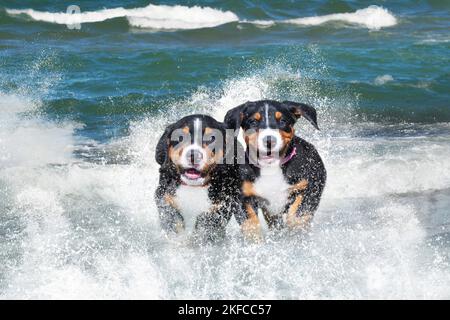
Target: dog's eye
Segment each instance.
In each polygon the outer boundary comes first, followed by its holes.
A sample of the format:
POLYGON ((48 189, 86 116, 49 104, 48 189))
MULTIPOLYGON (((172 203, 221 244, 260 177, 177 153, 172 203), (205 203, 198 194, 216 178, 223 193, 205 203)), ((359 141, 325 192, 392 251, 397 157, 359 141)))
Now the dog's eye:
POLYGON ((184 140, 184 139, 183 135, 179 135, 175 137, 171 137, 171 140, 170 141, 173 145, 177 145, 181 144, 184 140))
POLYGON ((284 126, 287 125, 287 121, 285 119, 281 118, 279 121, 280 126, 284 126))
POLYGON ((212 135, 208 137, 205 137, 205 142, 208 144, 210 144, 214 142, 215 140, 216 142, 216 137, 212 135))
POLYGON ((255 119, 249 119, 248 121, 248 125, 251 127, 257 127, 258 125, 258 121, 255 119))

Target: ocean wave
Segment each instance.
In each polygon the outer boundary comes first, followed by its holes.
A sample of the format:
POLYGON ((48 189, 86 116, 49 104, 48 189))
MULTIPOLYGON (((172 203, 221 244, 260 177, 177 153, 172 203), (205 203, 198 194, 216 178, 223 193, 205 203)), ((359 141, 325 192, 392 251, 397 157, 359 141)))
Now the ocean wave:
POLYGON ((414 43, 417 45, 436 45, 445 44, 450 42, 450 38, 446 37, 439 37, 437 38, 428 38, 414 43))
POLYGON ((150 5, 145 7, 130 9, 121 8, 104 9, 96 11, 76 13, 57 13, 38 11, 31 9, 5 9, 9 15, 18 15, 25 14, 34 20, 51 23, 72 25, 86 23, 95 23, 117 18, 126 18, 132 27, 165 30, 180 30, 210 28, 233 22, 256 25, 262 27, 270 27, 277 24, 290 24, 308 26, 315 26, 334 21, 339 21, 362 26, 372 30, 378 30, 384 27, 390 27, 397 24, 397 18, 385 8, 377 6, 372 6, 349 13, 339 13, 320 16, 304 17, 282 20, 250 20, 240 19, 233 11, 225 11, 208 7, 202 7, 196 6, 190 7, 178 5, 173 6, 163 5, 150 5))
POLYGON ((396 17, 385 8, 373 5, 366 8, 358 10, 352 13, 342 13, 311 17, 291 19, 284 21, 287 23, 314 26, 333 21, 340 21, 364 26, 373 30, 378 30, 384 27, 390 27, 396 25, 397 21, 396 17))
MULTIPOLYGON (((71 151, 78 148, 75 124, 61 124, 34 117, 21 117, 22 113, 39 110, 43 102, 29 102, 27 98, 0 93, 0 155, 7 155, 0 164, 0 237, 6 233, 6 241, 0 241, 0 292, 0 299, 103 298, 107 299, 144 298, 152 299, 213 298, 218 296, 227 299, 274 299, 282 297, 294 299, 333 298, 447 298, 449 283, 445 248, 430 246, 427 240, 427 225, 418 218, 429 215, 418 204, 441 206, 434 193, 431 200, 422 201, 424 194, 437 191, 444 198, 450 183, 448 138, 369 139, 357 135, 354 128, 362 124, 351 123, 346 128, 333 122, 337 112, 328 108, 341 103, 323 95, 317 96, 318 87, 302 84, 303 78, 293 71, 275 66, 230 79, 214 90, 200 88, 185 100, 176 102, 160 114, 131 122, 129 135, 96 147, 112 148, 131 156, 131 162, 126 164, 90 163, 76 157, 71 151), (269 241, 259 246, 243 246, 239 241, 239 227, 233 219, 229 226, 229 242, 223 245, 197 249, 177 242, 164 239, 159 227, 157 211, 152 196, 158 181, 158 166, 153 160, 156 141, 167 123, 190 111, 207 112, 222 120, 226 111, 244 101, 282 97, 313 103, 318 109, 322 132, 316 132, 302 120, 298 125, 298 132, 317 147, 326 164, 329 180, 309 238, 302 241, 289 240, 269 241), (274 84, 293 77, 301 81, 294 92, 289 93, 274 84), (339 138, 330 134, 331 127, 350 138, 339 138)), ((443 208, 441 213, 433 212, 433 219, 446 214, 443 208)))
POLYGON ((111 19, 124 17, 127 18, 131 26, 144 28, 161 29, 193 29, 213 27, 240 20, 232 11, 223 11, 207 7, 201 7, 197 6, 191 7, 177 5, 173 6, 163 5, 150 5, 142 8, 128 9, 123 8, 105 9, 97 11, 74 13, 55 13, 38 11, 31 9, 6 9, 7 13, 11 15, 25 14, 35 20, 58 24, 66 24, 71 25, 85 23, 92 23, 105 21, 111 19))
POLYGON ((71 156, 73 149, 74 142, 71 140, 73 131, 78 127, 75 123, 57 125, 48 123, 36 115, 25 116, 28 114, 33 114, 41 107, 41 103, 28 98, 17 95, 0 93, 0 169, 9 167, 26 166, 38 166, 50 164, 65 163, 71 156))
POLYGON ((387 74, 381 76, 377 76, 374 80, 374 84, 377 85, 383 85, 388 82, 394 81, 394 79, 391 75, 387 74))

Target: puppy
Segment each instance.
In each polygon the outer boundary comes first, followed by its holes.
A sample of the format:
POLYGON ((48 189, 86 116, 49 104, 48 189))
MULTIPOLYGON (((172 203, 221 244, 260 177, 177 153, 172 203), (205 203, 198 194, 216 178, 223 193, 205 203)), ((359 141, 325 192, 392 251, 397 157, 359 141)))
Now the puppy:
POLYGON ((287 101, 281 102, 270 100, 263 100, 254 102, 248 102, 229 111, 225 117, 225 122, 228 128, 237 129, 242 128, 244 139, 246 143, 245 164, 241 165, 242 182, 241 189, 243 210, 237 212, 243 216, 238 216, 237 220, 241 225, 245 236, 251 238, 261 238, 261 233, 257 212, 261 209, 269 228, 282 228, 287 227, 291 230, 302 230, 307 228, 319 204, 326 180, 326 171, 323 163, 316 149, 309 143, 294 134, 294 125, 301 116, 306 119, 318 130, 316 112, 314 108, 305 104, 287 101))
POLYGON ((225 125, 208 116, 198 114, 185 117, 175 123, 168 126, 159 141, 156 148, 156 161, 161 166, 159 171, 160 175, 159 184, 155 193, 155 198, 159 213, 162 228, 169 234, 176 234, 186 229, 193 229, 194 240, 201 242, 214 242, 223 239, 226 225, 236 210, 240 209, 240 183, 237 166, 224 164, 226 131, 225 133, 225 125))

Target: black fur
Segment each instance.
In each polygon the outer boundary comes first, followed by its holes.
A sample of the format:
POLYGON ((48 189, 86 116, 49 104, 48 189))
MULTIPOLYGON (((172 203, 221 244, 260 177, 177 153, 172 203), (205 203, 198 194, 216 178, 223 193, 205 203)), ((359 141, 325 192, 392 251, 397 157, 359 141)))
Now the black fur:
MULTIPOLYGON (((283 151, 283 155, 289 155, 295 147, 296 155, 289 161, 281 166, 282 172, 288 184, 294 185, 306 179, 308 183, 306 189, 292 193, 289 197, 283 212, 285 214, 298 195, 303 195, 303 200, 296 213, 297 218, 307 213, 313 215, 317 209, 325 186, 327 173, 322 160, 314 146, 298 136, 294 136, 283 151)), ((268 124, 264 121, 256 122, 251 117, 257 112, 264 113, 267 104, 271 114, 268 121, 270 128, 289 132, 300 117, 307 119, 318 130, 316 110, 312 107, 306 104, 287 101, 281 102, 270 100, 263 100, 254 102, 247 102, 229 111, 226 115, 224 121, 228 128, 236 129, 240 127, 244 130, 253 129, 261 129, 268 124), (275 120, 274 114, 278 111, 282 113, 282 121, 275 120)), ((260 175, 260 168, 249 161, 247 156, 247 162, 240 165, 241 181, 255 182, 260 175)), ((251 205, 256 213, 260 208, 265 212, 268 199, 264 199, 257 196, 243 196, 241 206, 245 207, 251 205)), ((281 214, 270 217, 266 215, 266 219, 270 227, 281 228, 285 226, 281 214)), ((236 216, 238 223, 242 224, 248 217, 245 210, 240 210, 236 216)))
MULTIPOLYGON (((217 164, 208 172, 209 180, 207 185, 209 198, 213 206, 208 212, 199 212, 197 218, 195 225, 195 239, 201 242, 208 241, 217 241, 223 238, 226 226, 233 214, 237 214, 236 211, 240 209, 240 191, 239 168, 235 165, 217 164)), ((168 154, 170 145, 177 144, 170 139, 172 132, 176 129, 180 129, 186 126, 192 126, 193 121, 198 118, 202 119, 203 127, 207 127, 220 130, 225 140, 225 125, 206 115, 191 115, 180 120, 172 125, 168 126, 158 143, 156 149, 156 160, 161 166, 159 172, 160 176, 159 180, 159 184, 156 190, 155 197, 159 213, 162 228, 168 233, 173 233, 177 232, 177 225, 184 225, 184 219, 181 213, 172 205, 165 200, 166 196, 173 197, 182 183, 179 169, 171 160, 168 154)))

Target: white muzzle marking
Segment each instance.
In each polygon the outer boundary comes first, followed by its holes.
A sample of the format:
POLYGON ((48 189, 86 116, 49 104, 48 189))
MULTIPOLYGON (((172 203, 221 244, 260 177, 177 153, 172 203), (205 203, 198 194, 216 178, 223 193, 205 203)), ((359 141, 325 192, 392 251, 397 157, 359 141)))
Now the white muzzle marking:
POLYGON ((267 148, 266 144, 264 143, 264 139, 269 136, 273 136, 276 140, 276 144, 270 149, 271 153, 277 155, 277 153, 281 150, 282 146, 282 138, 278 130, 268 128, 260 131, 258 135, 258 149, 264 153, 266 153, 269 151, 267 148))

